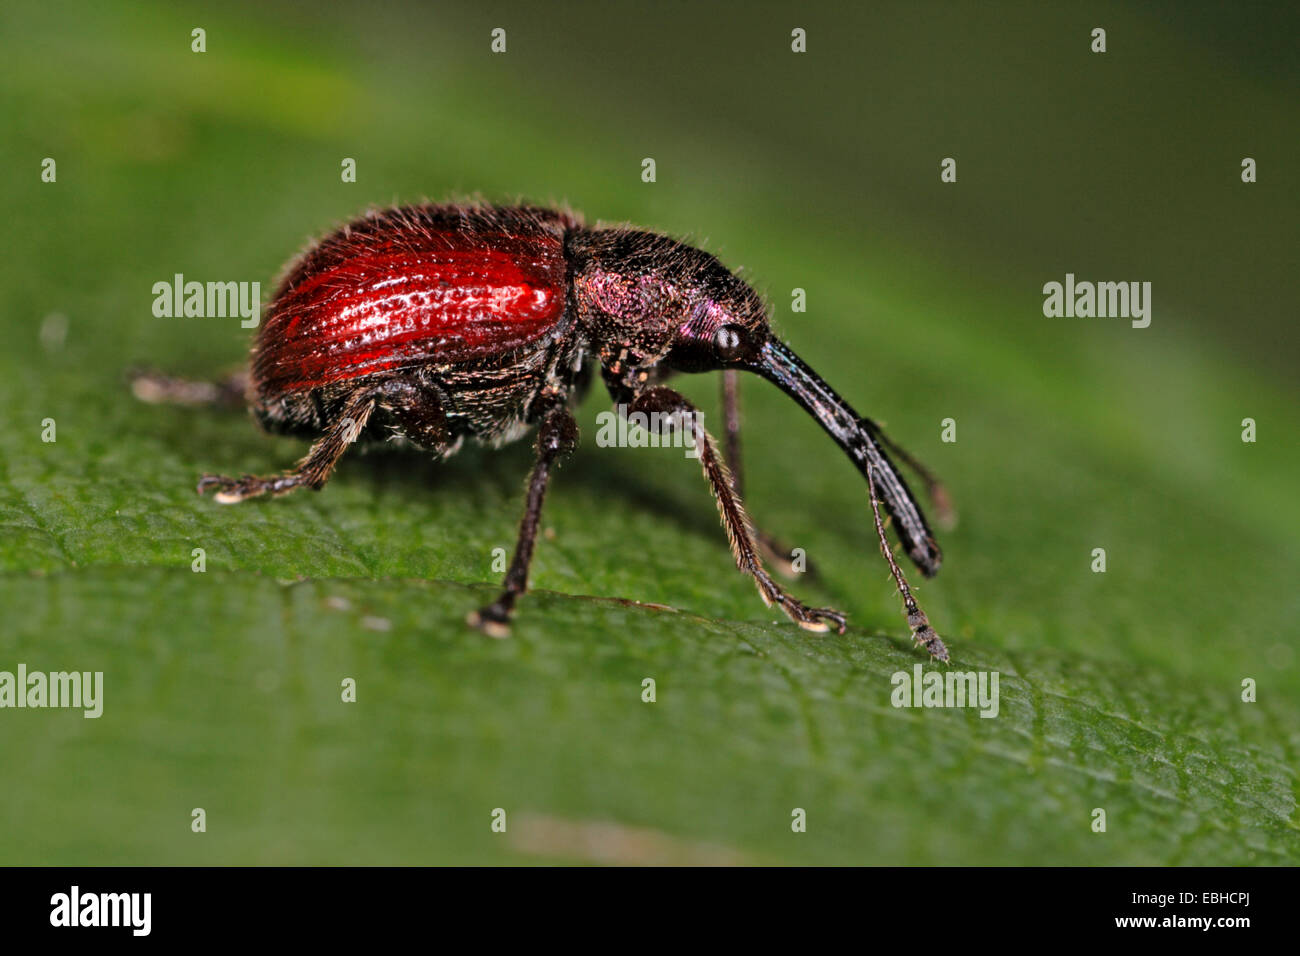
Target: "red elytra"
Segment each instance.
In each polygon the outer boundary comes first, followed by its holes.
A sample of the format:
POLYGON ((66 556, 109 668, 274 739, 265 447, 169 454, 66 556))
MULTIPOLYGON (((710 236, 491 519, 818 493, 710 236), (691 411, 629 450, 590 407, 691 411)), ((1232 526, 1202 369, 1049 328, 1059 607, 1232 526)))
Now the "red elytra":
POLYGON ((562 235, 569 218, 556 216, 556 221, 529 228, 525 222, 468 229, 459 220, 389 219, 382 233, 355 227, 336 234, 305 254, 282 284, 258 335, 253 376, 263 394, 291 393, 435 360, 445 363, 520 349, 550 331, 564 311, 566 264, 562 235))

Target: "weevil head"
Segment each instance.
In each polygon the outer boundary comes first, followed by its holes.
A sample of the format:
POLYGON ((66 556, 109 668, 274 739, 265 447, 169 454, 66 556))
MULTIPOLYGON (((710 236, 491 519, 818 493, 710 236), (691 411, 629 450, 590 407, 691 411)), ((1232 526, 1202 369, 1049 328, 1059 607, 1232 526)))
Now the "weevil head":
POLYGON ((605 365, 617 360, 642 370, 660 366, 683 372, 700 372, 732 367, 751 367, 770 335, 766 307, 756 292, 709 253, 657 234, 623 229, 590 231, 569 242, 574 264, 573 284, 578 320, 605 365))
POLYGON ((655 234, 619 228, 571 233, 568 242, 577 319, 605 369, 647 372, 657 367, 686 372, 737 369, 753 372, 777 385, 821 425, 876 490, 914 562, 929 576, 938 570, 942 557, 918 504, 874 435, 877 426, 859 416, 839 395, 770 330, 766 308, 756 292, 710 254, 655 234))

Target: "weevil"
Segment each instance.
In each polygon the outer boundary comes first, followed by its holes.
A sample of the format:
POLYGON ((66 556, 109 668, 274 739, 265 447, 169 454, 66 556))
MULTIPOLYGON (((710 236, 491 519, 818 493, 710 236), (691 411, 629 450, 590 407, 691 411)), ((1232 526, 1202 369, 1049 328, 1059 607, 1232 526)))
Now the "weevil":
POLYGON ((259 329, 246 373, 212 385, 141 372, 133 381, 136 394, 147 401, 245 401, 264 429, 314 441, 296 468, 274 476, 202 475, 197 488, 225 504, 323 486, 353 440, 398 440, 448 458, 467 438, 497 448, 536 429, 536 454, 515 549, 498 599, 469 615, 471 624, 502 637, 527 583, 544 500, 554 466, 578 444, 573 410, 597 371, 621 414, 641 413, 665 429, 682 428, 712 490, 738 567, 755 580, 762 600, 806 629, 844 631, 846 617, 835 609, 809 607, 786 592, 767 571, 762 560, 781 565, 779 546, 753 527, 742 502, 737 372, 752 372, 778 386, 818 422, 866 478, 876 535, 902 600, 914 641, 944 662, 949 653, 917 602, 889 545, 882 506, 910 559, 927 578, 939 570, 942 555, 921 508, 885 448, 922 477, 937 507, 946 507, 946 493, 932 474, 886 437, 878 424, 860 416, 771 330, 767 306, 754 289, 711 254, 660 234, 624 226, 588 228, 575 213, 536 206, 426 204, 374 210, 313 244, 287 267, 259 329), (663 383, 671 374, 722 371, 725 455, 689 400, 663 383))

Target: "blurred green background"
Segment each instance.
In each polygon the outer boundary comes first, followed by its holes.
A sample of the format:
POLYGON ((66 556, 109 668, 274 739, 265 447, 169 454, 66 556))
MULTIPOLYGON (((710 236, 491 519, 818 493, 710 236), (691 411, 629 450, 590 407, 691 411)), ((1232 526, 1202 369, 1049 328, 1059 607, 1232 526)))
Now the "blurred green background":
MULTIPOLYGON (((1300 859, 1297 428, 1297 22, 1288 6, 961 4, 437 4, 56 4, 9 0, 0 9, 0 152, 6 239, 0 277, 0 670, 104 670, 104 713, 0 710, 0 863, 255 863, 704 862, 996 864, 1293 863, 1300 859), (629 221, 701 242, 770 297, 779 330, 846 397, 947 478, 961 514, 941 575, 919 593, 960 668, 1001 673, 1001 715, 890 707, 890 676, 917 663, 872 534, 863 481, 815 426, 769 385, 745 382, 749 505, 758 522, 808 554, 820 572, 792 584, 796 595, 849 612, 846 636, 808 635, 764 609, 731 560, 698 467, 675 450, 600 449, 591 441, 606 395, 595 390, 578 415, 587 441, 554 481, 531 583, 511 640, 490 641, 464 628, 464 614, 496 593, 491 549, 512 547, 531 450, 467 451, 443 466, 397 452, 349 456, 325 491, 223 509, 192 493, 199 472, 278 471, 306 446, 263 436, 241 415, 137 405, 123 385, 126 368, 143 363, 202 378, 240 363, 250 340, 234 319, 155 319, 151 286, 179 272, 195 280, 270 281, 302 244, 373 204, 462 195, 568 203, 594 221, 629 221), (1082 279, 1151 281, 1153 323, 1043 317, 1041 286, 1070 272, 1082 279), (958 160, 958 182, 940 183, 942 158, 958 160), (808 312, 790 314, 794 287, 807 289, 808 312), (792 28, 807 30, 807 54, 790 52, 792 28), (1258 183, 1240 182, 1245 156, 1258 160, 1258 183), (356 158, 358 182, 340 182, 342 158, 356 158), (57 183, 40 182, 42 158, 57 160, 57 183), (507 30, 507 53, 489 51, 494 27, 507 30), (1107 29, 1107 53, 1089 52, 1096 26, 1107 29), (339 701, 343 678, 356 679, 357 703, 339 701), (657 182, 640 181, 642 158, 657 160, 657 182), (1107 549, 1107 573, 1090 572, 1095 547, 1107 549), (207 811, 207 833, 190 832, 194 807, 207 811), (1257 681, 1258 702, 1241 702, 1242 679, 1257 681), (193 28, 206 29, 206 53, 190 52, 193 28), (1258 442, 1240 441, 1245 417, 1257 420, 1258 442), (807 833, 791 832, 793 808, 807 811, 807 833), (191 572, 192 548, 206 550, 207 572, 191 572), (494 808, 507 810, 507 833, 490 830, 494 808), (1107 810, 1107 833, 1092 832, 1093 808, 1107 810)), ((681 387, 716 418, 716 381, 698 376, 681 387)))

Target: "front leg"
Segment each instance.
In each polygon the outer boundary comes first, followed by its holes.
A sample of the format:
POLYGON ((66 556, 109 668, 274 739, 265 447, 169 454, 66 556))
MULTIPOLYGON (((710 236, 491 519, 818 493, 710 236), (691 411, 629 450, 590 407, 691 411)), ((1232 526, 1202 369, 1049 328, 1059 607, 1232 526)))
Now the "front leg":
POLYGON ((940 524, 950 529, 956 525, 956 516, 951 497, 945 486, 936 475, 885 434, 879 424, 869 419, 864 418, 861 423, 875 439, 915 472, 923 481, 935 509, 936 517, 940 524))
POLYGON ((529 568, 535 545, 545 495, 554 463, 561 456, 569 454, 576 445, 578 432, 575 418, 565 405, 559 404, 547 412, 540 425, 536 446, 537 458, 529 483, 525 509, 512 562, 507 572, 502 592, 495 602, 471 613, 466 620, 492 637, 506 637, 509 633, 509 623, 517 598, 526 591, 529 568))
POLYGON ((700 422, 698 410, 682 395, 666 387, 652 387, 637 395, 630 406, 630 412, 658 415, 661 423, 671 417, 679 426, 689 430, 705 476, 711 486, 738 568, 755 579, 760 595, 768 606, 777 605, 794 621, 804 628, 813 631, 824 631, 833 625, 839 634, 845 630, 845 616, 831 608, 810 608, 784 592, 765 570, 759 557, 758 548, 743 505, 733 485, 731 476, 710 435, 700 422))
MULTIPOLYGON (((744 499, 744 480, 741 453, 741 414, 739 400, 739 375, 733 368, 722 371, 722 400, 724 419, 725 460, 730 470, 732 481, 737 497, 744 499)), ((793 558, 793 550, 784 545, 760 528, 754 529, 754 536, 762 557, 777 568, 784 577, 792 579, 800 573, 796 568, 793 558)), ((814 574, 812 566, 807 564, 804 573, 814 574)))
POLYGON ((882 551, 903 601, 908 624, 917 645, 924 646, 933 658, 948 663, 951 658, 942 640, 932 627, 925 612, 919 607, 903 574, 894 557, 881 516, 874 467, 868 465, 867 474, 874 524, 882 551))

